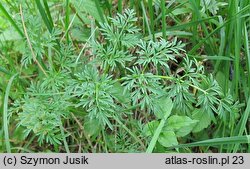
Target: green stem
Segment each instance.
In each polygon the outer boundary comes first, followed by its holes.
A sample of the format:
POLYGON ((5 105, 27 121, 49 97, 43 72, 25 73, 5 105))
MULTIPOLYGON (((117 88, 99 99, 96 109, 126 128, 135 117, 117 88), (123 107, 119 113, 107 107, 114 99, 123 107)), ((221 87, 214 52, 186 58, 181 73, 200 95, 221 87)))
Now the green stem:
MULTIPOLYGON (((170 76, 164 76, 156 75, 151 76, 153 77, 165 79, 176 81, 178 81, 182 83, 184 83, 184 81, 170 76)), ((189 83, 188 85, 204 93, 204 94, 208 94, 208 92, 204 90, 199 87, 189 83)))

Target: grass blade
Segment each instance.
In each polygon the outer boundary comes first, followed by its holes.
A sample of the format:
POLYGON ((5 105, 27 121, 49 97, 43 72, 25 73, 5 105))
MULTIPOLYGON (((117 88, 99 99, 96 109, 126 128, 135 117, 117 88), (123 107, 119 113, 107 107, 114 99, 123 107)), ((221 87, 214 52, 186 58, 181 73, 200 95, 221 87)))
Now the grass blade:
POLYGON ((42 6, 41 2, 39 1, 41 0, 37 0, 35 1, 38 9, 44 22, 50 33, 52 32, 52 26, 49 20, 43 7, 42 6))
POLYGON ((148 3, 149 10, 150 22, 150 26, 153 37, 153 40, 155 40, 155 36, 154 31, 155 33, 154 28, 154 15, 153 4, 153 0, 149 0, 148 3))
POLYGON ((165 124, 167 119, 170 114, 173 107, 173 104, 171 100, 169 100, 168 105, 169 110, 168 108, 166 111, 163 119, 161 119, 160 123, 155 131, 155 132, 146 151, 146 153, 152 153, 155 146, 162 130, 165 124))
POLYGON ((236 17, 249 17, 249 15, 245 15, 243 16, 239 15, 241 14, 249 9, 250 9, 250 5, 249 5, 245 7, 240 11, 232 18, 228 19, 225 23, 224 21, 224 24, 220 26, 215 29, 205 37, 199 41, 199 43, 192 48, 189 52, 189 54, 194 54, 195 51, 205 42, 214 34, 228 24, 230 24, 230 22, 236 19, 238 18, 236 17))
MULTIPOLYGON (((241 119, 239 125, 240 123, 240 128, 238 133, 237 131, 238 135, 238 136, 242 136, 244 131, 246 127, 250 112, 250 97, 248 100, 246 109, 241 119)), ((239 144, 236 144, 233 150, 234 153, 237 152, 238 148, 239 148, 239 144)))
POLYGON ((44 6, 46 13, 48 17, 48 19, 49 21, 52 26, 53 27, 54 27, 53 22, 53 21, 49 8, 47 1, 47 0, 42 1, 44 2, 44 6))
POLYGON ((122 5, 122 0, 118 0, 118 12, 121 13, 122 13, 122 7, 123 3, 122 5))
POLYGON ((4 132, 4 136, 5 140, 6 148, 7 153, 11 153, 10 142, 9 138, 8 125, 8 103, 10 90, 12 83, 14 79, 17 75, 18 74, 16 74, 12 76, 9 81, 5 92, 4 102, 3 115, 3 122, 4 132))
POLYGON ((152 37, 151 29, 150 28, 147 15, 146 12, 146 10, 143 2, 141 2, 141 6, 143 11, 143 14, 145 19, 144 19, 148 30, 149 36, 152 37))
POLYGON ((67 31, 69 27, 69 24, 70 20, 69 22, 70 9, 69 5, 70 1, 69 3, 70 0, 66 0, 66 11, 65 20, 65 24, 66 38, 68 45, 69 43, 69 38, 68 31, 67 31))
POLYGON ((2 11, 2 12, 12 25, 21 36, 24 37, 24 35, 20 28, 19 28, 13 19, 9 14, 4 7, 0 1, 0 11, 2 11))
MULTIPOLYGON (((245 52, 247 61, 247 65, 248 75, 250 75, 250 50, 249 41, 247 28, 246 21, 244 24, 244 34, 245 34, 244 38, 245 36, 244 40, 245 52)), ((247 83, 249 87, 250 84, 250 79, 248 78, 247 77, 247 83)), ((248 93, 247 97, 249 97, 250 93, 249 94, 249 90, 248 88, 248 93)))
POLYGON ((171 26, 169 26, 167 27, 168 31, 181 30, 183 30, 193 26, 195 24, 197 24, 207 21, 217 18, 217 16, 212 16, 214 17, 208 17, 204 19, 197 20, 185 23, 174 26, 169 27, 171 26))
POLYGON ((100 3, 98 0, 95 0, 96 7, 102 22, 104 23, 105 22, 104 15, 104 14, 101 8, 100 3))
POLYGON ((163 39, 166 39, 166 11, 165 0, 161 0, 161 4, 162 16, 162 33, 163 39))
MULTIPOLYGON (((193 16, 195 20, 197 20, 201 19, 201 15, 202 16, 198 6, 199 6, 198 1, 190 0, 189 1, 190 5, 192 6, 193 12, 193 16)), ((210 53, 215 54, 213 50, 213 48, 215 45, 212 39, 210 38, 206 39, 210 42, 208 44, 210 45, 207 45, 209 49, 210 53)), ((207 27, 203 21, 200 25, 201 25, 203 32, 204 30, 204 35, 206 36, 210 35, 209 34, 207 27)), ((193 29, 195 33, 194 32, 194 36, 197 36, 198 39, 198 34, 197 29, 198 25, 194 25, 193 27, 195 28, 193 29)))
POLYGON ((225 144, 236 144, 249 143, 250 141, 250 135, 247 135, 243 136, 227 137, 222 138, 218 138, 206 140, 193 143, 187 144, 181 144, 176 146, 170 147, 173 148, 182 148, 191 147, 208 146, 213 146, 225 144))
MULTIPOLYGON (((234 76, 233 80, 234 86, 234 97, 237 98, 238 98, 239 94, 239 88, 240 70, 240 62, 241 44, 242 29, 241 24, 241 17, 237 17, 235 27, 235 38, 234 36, 235 44, 235 52, 234 69, 234 76)), ((235 0, 235 9, 237 13, 238 11, 238 0, 235 0)))

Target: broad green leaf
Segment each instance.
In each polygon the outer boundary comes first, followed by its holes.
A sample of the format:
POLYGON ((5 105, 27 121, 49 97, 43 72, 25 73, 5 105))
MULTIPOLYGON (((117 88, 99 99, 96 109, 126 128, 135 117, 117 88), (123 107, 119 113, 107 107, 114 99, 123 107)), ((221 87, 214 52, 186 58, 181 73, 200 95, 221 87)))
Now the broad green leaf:
POLYGON ((190 118, 186 116, 182 116, 174 115, 170 117, 169 118, 167 121, 166 127, 174 130, 175 133, 177 137, 181 137, 185 136, 190 133, 196 124, 197 124, 198 120, 193 120, 190 118))
POLYGON ((157 118, 160 119, 164 118, 164 117, 166 114, 167 112, 167 118, 170 115, 171 111, 166 111, 171 108, 171 110, 173 105, 172 104, 171 98, 170 100, 168 97, 164 97, 166 98, 161 98, 157 99, 154 103, 155 104, 154 106, 155 108, 154 113, 157 118))
POLYGON ((165 147, 169 147, 173 146, 178 145, 178 142, 175 134, 174 131, 169 131, 165 132, 161 134, 160 135, 158 140, 160 144, 164 146, 165 147))
POLYGON ((99 133, 101 129, 101 127, 98 120, 92 119, 93 120, 89 120, 84 123, 84 129, 89 137, 93 136, 99 133))
POLYGON ((169 97, 167 100, 166 98, 166 103, 165 108, 167 109, 164 109, 164 116, 161 120, 156 130, 155 131, 153 136, 146 151, 148 153, 152 153, 153 150, 161 133, 164 126, 166 122, 166 121, 170 114, 172 110, 173 106, 172 100, 169 97))
POLYGON ((152 136, 154 133, 159 124, 159 121, 153 120, 155 121, 152 121, 146 124, 143 130, 143 134, 146 136, 152 136))
POLYGON ((194 127, 192 131, 193 132, 198 132, 204 129, 205 128, 206 128, 210 125, 211 121, 210 117, 208 113, 202 111, 202 109, 195 109, 192 114, 193 119, 198 120, 198 122, 194 127))
POLYGON ((114 84, 110 92, 111 92, 111 93, 119 102, 128 104, 130 102, 130 98, 131 98, 130 94, 127 90, 127 92, 123 92, 125 91, 123 86, 120 86, 122 85, 118 82, 114 83, 114 84))

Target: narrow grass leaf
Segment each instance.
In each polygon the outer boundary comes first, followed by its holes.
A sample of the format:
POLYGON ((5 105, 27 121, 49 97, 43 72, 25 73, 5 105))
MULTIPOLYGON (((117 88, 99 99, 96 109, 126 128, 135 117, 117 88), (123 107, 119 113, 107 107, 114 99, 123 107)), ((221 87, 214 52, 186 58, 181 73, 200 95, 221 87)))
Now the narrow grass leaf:
POLYGON ((206 140, 193 143, 187 144, 182 144, 175 146, 170 147, 172 148, 181 148, 192 147, 209 146, 215 146, 225 144, 237 144, 250 143, 250 135, 246 135, 244 136, 227 137, 222 138, 218 138, 206 140))
POLYGON ((23 38, 24 36, 24 34, 23 33, 16 23, 7 11, 4 7, 0 1, 0 12, 1 10, 4 15, 16 30, 23 38))
POLYGON ((9 137, 8 124, 9 123, 8 120, 8 105, 10 90, 12 83, 14 79, 17 75, 18 74, 16 74, 12 76, 9 81, 5 92, 4 102, 3 117, 3 121, 4 133, 6 148, 7 153, 11 153, 11 149, 9 137))

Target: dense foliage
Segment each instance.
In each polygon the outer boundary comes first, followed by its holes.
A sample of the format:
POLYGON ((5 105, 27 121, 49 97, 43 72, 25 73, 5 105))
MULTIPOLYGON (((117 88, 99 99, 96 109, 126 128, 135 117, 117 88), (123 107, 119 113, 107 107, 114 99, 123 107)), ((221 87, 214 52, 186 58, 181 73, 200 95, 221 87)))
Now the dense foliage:
POLYGON ((231 0, 227 1, 205 0, 139 1, 141 0, 121 1, 67 0, 63 3, 59 1, 21 1, 11 2, 7 0, 0 2, 0 104, 1 109, 0 152, 149 152, 249 152, 249 123, 250 101, 249 97, 250 67, 249 35, 250 23, 250 1, 231 0))

